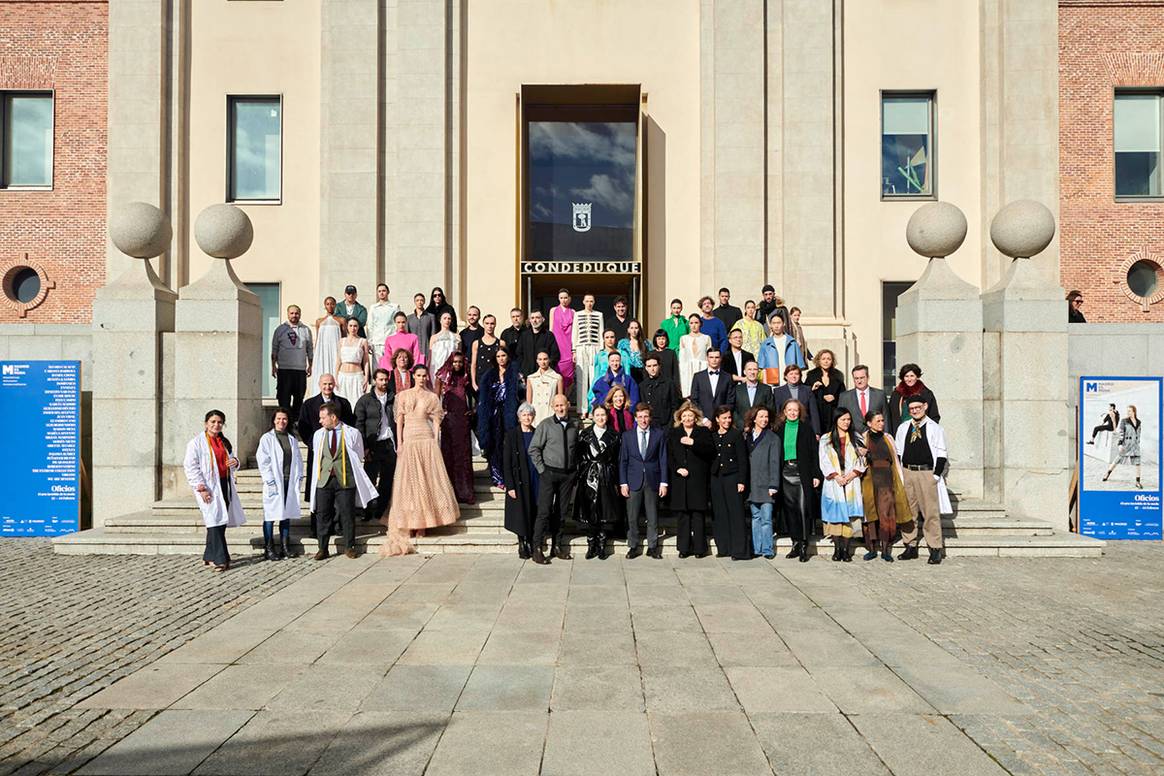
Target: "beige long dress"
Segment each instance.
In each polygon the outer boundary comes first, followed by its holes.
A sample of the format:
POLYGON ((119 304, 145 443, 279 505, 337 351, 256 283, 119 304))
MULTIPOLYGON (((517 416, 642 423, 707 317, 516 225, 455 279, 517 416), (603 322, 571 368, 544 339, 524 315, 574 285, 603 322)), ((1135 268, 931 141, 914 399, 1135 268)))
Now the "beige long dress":
POLYGON ((443 413, 439 397, 428 388, 419 387, 406 390, 396 396, 395 413, 397 421, 403 421, 402 439, 398 452, 393 488, 392 505, 386 520, 389 541, 380 548, 382 556, 400 555, 416 552, 410 538, 410 531, 427 529, 454 523, 459 517, 459 509, 434 430, 439 428, 443 413))

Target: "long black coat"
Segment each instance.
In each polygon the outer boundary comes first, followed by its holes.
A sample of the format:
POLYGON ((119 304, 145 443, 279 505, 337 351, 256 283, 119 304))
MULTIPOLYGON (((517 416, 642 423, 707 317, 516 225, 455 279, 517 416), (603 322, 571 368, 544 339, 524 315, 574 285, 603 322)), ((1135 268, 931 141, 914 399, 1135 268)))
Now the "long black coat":
POLYGON ((684 445, 680 441, 686 433, 681 425, 669 429, 667 438, 668 450, 669 482, 668 496, 670 508, 679 511, 706 511, 709 505, 709 482, 711 462, 716 456, 716 447, 711 430, 697 425, 692 432, 693 445, 684 445), (681 468, 688 469, 688 477, 682 477, 676 471, 681 468))
POLYGON ((640 401, 647 403, 652 409, 652 423, 657 426, 666 428, 671 424, 674 413, 683 401, 679 391, 678 383, 672 381, 660 371, 659 377, 653 379, 649 377, 640 382, 639 387, 640 401))
MULTIPOLYGON (((801 484, 810 513, 806 516, 809 521, 818 520, 820 511, 820 501, 819 488, 814 488, 812 479, 823 480, 819 465, 819 447, 814 437, 810 423, 803 416, 800 420, 797 436, 796 459, 798 464, 801 484)), ((782 482, 784 462, 783 455, 785 424, 780 423, 774 430, 781 462, 780 469, 777 473, 777 482, 782 482)), ((781 524, 782 529, 786 527, 782 519, 781 524)), ((786 529, 780 532, 787 533, 786 529)))
POLYGON ((625 502, 618 491, 618 465, 622 435, 608 427, 601 440, 597 440, 594 431, 591 426, 579 434, 577 446, 579 464, 574 495, 573 513, 575 521, 588 526, 593 526, 606 530, 612 530, 622 522, 626 514, 625 502), (597 455, 591 447, 598 448, 597 455))
POLYGON ((504 519, 505 529, 522 537, 531 537, 533 533, 533 525, 537 512, 537 493, 533 486, 529 458, 524 445, 520 426, 507 431, 503 444, 503 475, 506 489, 504 519), (510 497, 509 490, 515 491, 516 498, 510 497))

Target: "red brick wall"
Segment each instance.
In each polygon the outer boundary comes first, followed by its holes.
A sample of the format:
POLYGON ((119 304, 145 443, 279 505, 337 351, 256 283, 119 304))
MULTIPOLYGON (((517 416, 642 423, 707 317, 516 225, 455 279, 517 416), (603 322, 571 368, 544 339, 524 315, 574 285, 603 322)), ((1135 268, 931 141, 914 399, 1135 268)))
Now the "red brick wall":
POLYGON ((1114 196, 1113 103, 1115 88, 1127 86, 1164 87, 1164 3, 1141 0, 1106 3, 1060 0, 1059 12, 1060 211, 1061 282, 1067 290, 1078 289, 1084 294, 1084 312, 1089 322, 1164 322, 1164 301, 1150 305, 1148 312, 1126 295, 1122 284, 1131 261, 1142 254, 1164 264, 1164 203, 1116 203, 1114 196))
POLYGON ((0 302, 0 323, 89 323, 95 290, 105 282, 106 200, 107 0, 74 0, 70 2, 0 0, 0 89, 51 89, 55 91, 54 124, 53 190, 40 192, 0 190, 0 276, 14 265, 27 263, 40 268, 54 285, 42 302, 21 318, 14 306, 0 302))

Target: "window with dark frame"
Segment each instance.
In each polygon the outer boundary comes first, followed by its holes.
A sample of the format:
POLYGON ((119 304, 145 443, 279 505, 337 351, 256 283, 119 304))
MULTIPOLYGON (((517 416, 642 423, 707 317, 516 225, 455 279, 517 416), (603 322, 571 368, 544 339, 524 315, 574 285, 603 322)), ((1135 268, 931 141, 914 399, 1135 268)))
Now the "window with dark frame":
POLYGON ((228 100, 228 170, 227 201, 281 202, 282 100, 280 96, 230 96, 228 100))
POLYGON ((53 187, 53 136, 54 128, 53 93, 44 91, 0 91, 0 189, 45 189, 53 187))
POLYGON ((881 198, 886 199, 930 199, 935 196, 934 181, 935 166, 934 157, 934 112, 935 92, 881 92, 881 198))
POLYGON ((1160 161, 1162 146, 1161 124, 1164 107, 1164 91, 1130 90, 1117 90, 1114 97, 1113 130, 1115 197, 1120 198, 1156 198, 1162 196, 1160 161))

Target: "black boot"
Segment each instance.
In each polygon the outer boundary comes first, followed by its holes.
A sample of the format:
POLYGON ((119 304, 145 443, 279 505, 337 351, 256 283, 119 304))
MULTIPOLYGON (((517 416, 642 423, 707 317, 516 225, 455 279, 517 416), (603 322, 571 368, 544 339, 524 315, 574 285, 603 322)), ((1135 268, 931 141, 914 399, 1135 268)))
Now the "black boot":
POLYGON ((849 551, 849 539, 842 539, 841 560, 847 563, 853 561, 849 551))
POLYGON ((287 558, 292 557, 292 553, 288 545, 288 538, 285 536, 281 536, 280 542, 276 549, 278 554, 278 560, 283 560, 287 558))
POLYGON ((564 543, 560 545, 556 541, 552 543, 551 555, 561 560, 571 560, 572 556, 569 550, 569 545, 564 543))
POLYGON ((539 545, 535 545, 532 550, 531 555, 532 560, 535 564, 542 565, 550 565, 550 560, 546 558, 540 546, 539 545))
POLYGON ((804 552, 803 542, 793 540, 793 548, 786 556, 787 559, 793 559, 801 557, 804 552))
POLYGON ((276 556, 272 539, 265 539, 263 555, 264 560, 272 561, 277 559, 276 556))
POLYGON ((590 560, 597 556, 596 539, 591 535, 587 540, 587 551, 585 555, 585 560, 590 560))
POLYGON ((600 531, 596 539, 596 545, 598 553, 597 557, 601 560, 606 560, 608 556, 607 549, 606 551, 607 538, 605 533, 600 531))
POLYGON ((531 551, 530 542, 523 538, 519 537, 518 542, 518 554, 520 559, 530 559, 531 555, 531 551))
POLYGON ((834 551, 831 560, 834 562, 841 562, 841 546, 839 537, 834 537, 834 551))
POLYGON ((802 543, 802 549, 798 559, 802 563, 810 561, 810 545, 808 540, 802 543))
POLYGON ((916 559, 919 557, 917 544, 911 546, 907 546, 905 550, 898 557, 899 560, 911 560, 916 559))
POLYGON ((931 548, 929 551, 929 558, 927 562, 930 565, 939 565, 942 560, 942 549, 935 549, 931 548))

